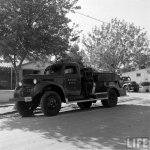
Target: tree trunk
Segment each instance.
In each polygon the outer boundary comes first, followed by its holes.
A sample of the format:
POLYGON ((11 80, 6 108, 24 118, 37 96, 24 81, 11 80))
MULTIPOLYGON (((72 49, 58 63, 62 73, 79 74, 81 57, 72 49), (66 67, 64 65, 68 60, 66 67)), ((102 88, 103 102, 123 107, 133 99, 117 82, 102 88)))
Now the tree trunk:
POLYGON ((16 82, 15 88, 16 87, 19 85, 20 78, 19 74, 20 70, 19 68, 14 68, 15 72, 16 82))

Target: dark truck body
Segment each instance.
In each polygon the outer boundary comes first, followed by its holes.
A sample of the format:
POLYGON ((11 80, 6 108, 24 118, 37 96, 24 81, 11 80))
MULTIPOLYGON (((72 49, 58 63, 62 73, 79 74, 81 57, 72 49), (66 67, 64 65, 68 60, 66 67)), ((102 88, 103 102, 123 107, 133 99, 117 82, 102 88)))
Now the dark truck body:
POLYGON ((126 95, 126 91, 122 86, 120 82, 120 77, 114 73, 101 73, 95 72, 90 68, 82 68, 81 70, 77 63, 63 63, 61 64, 57 64, 47 67, 45 71, 44 75, 28 75, 22 79, 22 85, 18 86, 15 90, 14 94, 14 98, 9 101, 16 102, 16 107, 19 113, 23 116, 31 116, 36 107, 40 105, 42 110, 45 115, 50 116, 58 114, 61 107, 61 102, 68 103, 73 103, 77 102, 78 106, 83 109, 88 108, 94 103, 98 100, 102 101, 103 106, 110 107, 114 107, 117 103, 118 97, 126 95))

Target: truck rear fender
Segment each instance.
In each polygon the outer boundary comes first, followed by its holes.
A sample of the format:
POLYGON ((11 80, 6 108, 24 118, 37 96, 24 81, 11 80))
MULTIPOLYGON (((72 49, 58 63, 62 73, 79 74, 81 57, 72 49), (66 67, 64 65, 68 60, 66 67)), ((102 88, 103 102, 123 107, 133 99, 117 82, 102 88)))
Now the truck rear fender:
POLYGON ((117 97, 120 97, 120 93, 119 93, 118 89, 117 89, 114 87, 110 87, 108 91, 108 94, 110 90, 114 90, 117 94, 117 97))

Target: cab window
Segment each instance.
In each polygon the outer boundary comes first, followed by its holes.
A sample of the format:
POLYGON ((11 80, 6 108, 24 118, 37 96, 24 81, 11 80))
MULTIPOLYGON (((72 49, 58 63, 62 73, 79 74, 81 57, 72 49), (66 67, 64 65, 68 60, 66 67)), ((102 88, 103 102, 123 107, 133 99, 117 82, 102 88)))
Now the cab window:
POLYGON ((65 70, 64 71, 65 74, 77 74, 77 70, 75 66, 66 66, 65 70))
POLYGON ((51 66, 50 66, 46 68, 44 74, 48 75, 53 74, 60 74, 61 73, 62 65, 56 64, 51 66))

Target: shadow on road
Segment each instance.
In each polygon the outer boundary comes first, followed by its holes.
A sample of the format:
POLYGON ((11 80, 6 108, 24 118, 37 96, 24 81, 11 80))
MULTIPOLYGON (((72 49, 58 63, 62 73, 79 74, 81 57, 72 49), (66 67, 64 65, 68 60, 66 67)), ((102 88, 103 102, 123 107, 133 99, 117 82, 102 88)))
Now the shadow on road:
POLYGON ((146 106, 130 105, 118 105, 117 107, 111 108, 106 108, 98 107, 83 111, 78 109, 62 112, 58 115, 53 117, 46 117, 41 114, 36 115, 35 117, 29 118, 10 118, 5 121, 3 125, 0 126, 0 132, 4 129, 11 130, 18 129, 33 132, 40 133, 47 139, 53 139, 59 142, 68 142, 80 149, 86 149, 90 147, 92 149, 105 149, 103 148, 110 149, 126 149, 126 141, 125 141, 127 137, 150 137, 150 107, 146 106))

